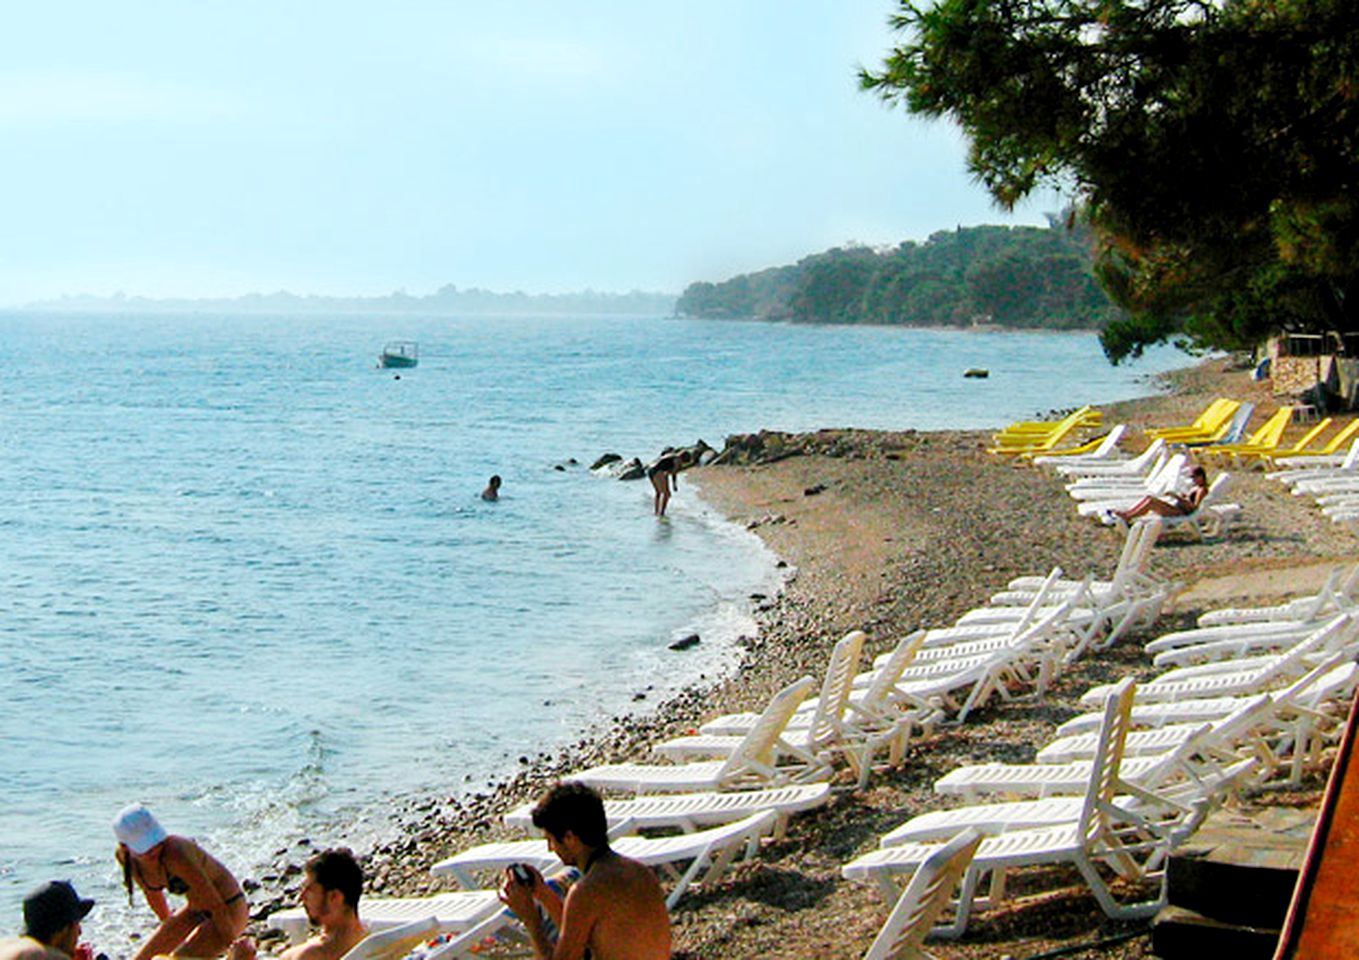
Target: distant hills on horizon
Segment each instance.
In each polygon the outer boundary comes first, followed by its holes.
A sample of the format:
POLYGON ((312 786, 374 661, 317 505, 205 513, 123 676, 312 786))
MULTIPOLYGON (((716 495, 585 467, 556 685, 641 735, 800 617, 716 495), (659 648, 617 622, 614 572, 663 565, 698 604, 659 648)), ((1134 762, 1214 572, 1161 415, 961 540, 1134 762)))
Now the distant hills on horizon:
POLYGON ((713 319, 752 319, 812 324, 862 324, 931 327, 1072 330, 1100 330, 1121 313, 1097 283, 1093 270, 1094 243, 1087 227, 1067 228, 1065 216, 1050 215, 1048 227, 983 225, 936 232, 923 242, 906 241, 890 248, 851 244, 804 257, 794 264, 738 275, 716 283, 700 281, 690 284, 675 304, 678 315, 713 319))
POLYGON ((677 297, 672 294, 638 291, 620 294, 589 290, 560 294, 503 293, 475 288, 460 290, 450 283, 427 295, 414 296, 400 290, 387 295, 350 297, 295 294, 285 291, 268 294, 253 293, 231 298, 155 298, 117 294, 108 297, 74 295, 26 304, 21 309, 43 312, 180 313, 189 312, 315 314, 356 313, 421 313, 443 315, 606 314, 673 314, 677 297))
POLYGON ((926 240, 876 248, 853 243, 807 256, 793 264, 773 267, 716 282, 694 281, 679 295, 651 292, 608 293, 589 290, 558 294, 504 293, 447 284, 429 295, 413 296, 400 289, 388 295, 348 297, 280 292, 225 298, 154 298, 119 294, 109 297, 79 295, 27 304, 23 309, 40 312, 284 314, 423 314, 436 316, 615 315, 741 319, 816 324, 874 324, 931 327, 1098 330, 1121 314, 1100 288, 1093 273, 1093 241, 1085 228, 1070 229, 1054 214, 1046 227, 983 225, 936 232, 926 240))

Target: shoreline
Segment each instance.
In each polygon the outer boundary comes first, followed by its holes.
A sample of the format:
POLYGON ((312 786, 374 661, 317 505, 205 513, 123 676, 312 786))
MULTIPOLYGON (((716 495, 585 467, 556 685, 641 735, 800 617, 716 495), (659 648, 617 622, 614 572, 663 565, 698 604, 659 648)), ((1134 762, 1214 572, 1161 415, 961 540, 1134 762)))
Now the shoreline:
MULTIPOLYGON (((1049 475, 1000 463, 982 452, 987 435, 979 431, 897 432, 842 430, 798 435, 806 451, 769 465, 702 468, 691 475, 705 504, 754 532, 792 569, 781 593, 759 602, 753 612, 760 627, 733 667, 670 698, 583 733, 569 748, 458 798, 440 790, 401 799, 390 812, 396 837, 367 856, 371 894, 415 895, 449 888, 428 874, 429 864, 474 842, 507 835, 496 816, 560 776, 585 765, 639 756, 647 743, 691 729, 702 716, 760 705, 773 690, 804 672, 819 676, 827 648, 849 629, 865 629, 874 654, 914 625, 947 623, 1018 574, 1044 572, 1055 562, 1069 571, 1108 570, 1115 559, 1122 535, 1075 516, 1069 500, 1049 475)), ((961 759, 1023 759, 1063 714, 1058 692, 1044 702, 986 709, 983 722, 916 746, 901 770, 874 777, 863 796, 838 796, 827 810, 795 820, 789 838, 732 872, 717 891, 688 896, 675 913, 676 957, 791 955, 798 953, 861 957, 885 909, 873 891, 838 879, 838 865, 929 797, 928 783, 961 759), (845 927, 842 936, 788 932, 814 918, 845 927), (733 916, 751 918, 739 937, 729 932, 733 916)), ((1266 596, 1258 585, 1232 589, 1231 577, 1254 570, 1295 569, 1301 556, 1311 572, 1359 554, 1352 536, 1251 476, 1238 489, 1248 512, 1231 540, 1203 545, 1177 541, 1158 548, 1153 562, 1158 573, 1183 581, 1218 581, 1211 605, 1266 596)), ((1239 396, 1249 387, 1213 360, 1165 376, 1175 391, 1104 406, 1107 423, 1191 420, 1214 390, 1239 396)), ((1080 665, 1062 684, 1067 691, 1138 668, 1138 637, 1117 647, 1110 660, 1080 665)), ((986 956, 1000 934, 989 920, 940 956, 986 956)), ((1200 608, 1191 591, 1155 628, 1162 632, 1200 608)), ((253 916, 269 901, 292 905, 287 888, 253 894, 253 916)), ((1082 936, 1119 926, 1087 915, 1082 936)), ((1275 578, 1270 588, 1306 589, 1300 578, 1275 578)))

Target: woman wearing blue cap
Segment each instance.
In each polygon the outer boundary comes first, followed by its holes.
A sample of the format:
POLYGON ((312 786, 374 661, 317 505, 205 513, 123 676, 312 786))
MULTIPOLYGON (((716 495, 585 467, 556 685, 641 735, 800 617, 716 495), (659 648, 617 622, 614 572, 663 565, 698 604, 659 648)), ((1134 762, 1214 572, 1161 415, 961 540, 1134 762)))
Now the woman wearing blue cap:
POLYGON ((248 906, 238 880, 219 862, 189 838, 169 835, 146 807, 135 803, 120 812, 113 825, 119 843, 117 857, 123 868, 125 886, 131 900, 133 880, 141 888, 147 902, 161 922, 156 932, 145 942, 132 960, 144 960, 161 954, 197 958, 221 956, 244 931, 248 918, 248 906), (187 902, 177 910, 171 910, 166 893, 187 897, 187 902))

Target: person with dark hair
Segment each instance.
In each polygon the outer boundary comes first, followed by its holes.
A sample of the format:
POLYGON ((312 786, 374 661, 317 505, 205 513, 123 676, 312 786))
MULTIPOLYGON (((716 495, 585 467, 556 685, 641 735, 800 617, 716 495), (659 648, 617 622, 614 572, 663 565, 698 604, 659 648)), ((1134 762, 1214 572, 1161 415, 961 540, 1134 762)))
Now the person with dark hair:
POLYGON ((499 497, 499 490, 503 481, 499 475, 492 475, 489 479, 487 487, 481 492, 481 498, 485 501, 497 501, 499 497))
MULTIPOLYGON (((358 908, 364 877, 362 868, 350 850, 343 848, 332 848, 317 854, 308 860, 304 868, 304 881, 298 897, 310 922, 320 928, 320 933, 304 943, 293 946, 280 955, 279 960, 338 960, 366 937, 369 932, 359 919, 358 908)), ((257 947, 249 937, 241 937, 232 945, 231 960, 254 960, 257 947)))
POLYGON ((152 936, 146 938, 132 960, 144 960, 164 954, 205 959, 222 955, 244 931, 248 920, 248 905, 242 888, 232 873, 191 838, 169 835, 145 806, 136 803, 121 810, 112 826, 119 843, 115 854, 123 869, 124 881, 131 902, 134 880, 161 924, 152 936), (166 894, 186 897, 186 904, 172 911, 166 894))
POLYGON ((653 486, 654 491, 653 506, 654 515, 664 517, 672 492, 678 491, 677 473, 682 469, 691 465, 691 456, 688 450, 674 451, 668 450, 647 468, 646 473, 653 486))
MULTIPOLYGON (((94 905, 94 900, 81 899, 68 881, 51 881, 30 893, 23 902, 25 930, 21 937, 0 939, 0 960, 71 960, 76 954, 82 928, 80 923, 94 905)), ((81 952, 88 954, 89 947, 81 947, 81 952)))
POLYGON ((1186 496, 1172 491, 1164 497, 1144 497, 1126 511, 1112 511, 1112 516, 1127 523, 1146 515, 1152 514, 1163 517, 1183 516, 1193 513, 1200 506, 1208 491, 1206 472, 1202 465, 1195 465, 1190 471, 1192 489, 1186 496))
POLYGON ((599 795, 586 785, 568 782, 556 784, 545 794, 532 811, 532 822, 543 832, 550 850, 565 864, 579 870, 582 876, 563 899, 530 864, 516 864, 508 869, 499 897, 527 927, 538 960, 579 960, 588 954, 594 960, 668 960, 671 950, 671 932, 664 898, 659 882, 645 865, 614 852, 608 844, 606 815, 599 795), (551 942, 539 906, 561 932, 555 944, 551 942))

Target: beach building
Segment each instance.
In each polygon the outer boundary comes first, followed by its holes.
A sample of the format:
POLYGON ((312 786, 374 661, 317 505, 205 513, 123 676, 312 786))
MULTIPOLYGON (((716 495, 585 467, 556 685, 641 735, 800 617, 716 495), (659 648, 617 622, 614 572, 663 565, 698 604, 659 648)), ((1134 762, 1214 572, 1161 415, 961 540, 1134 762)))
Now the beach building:
POLYGON ((1348 410, 1354 408, 1359 390, 1359 334, 1330 331, 1324 334, 1288 333, 1276 336, 1267 341, 1265 354, 1269 361, 1269 374, 1275 395, 1289 395, 1320 410, 1348 410))

